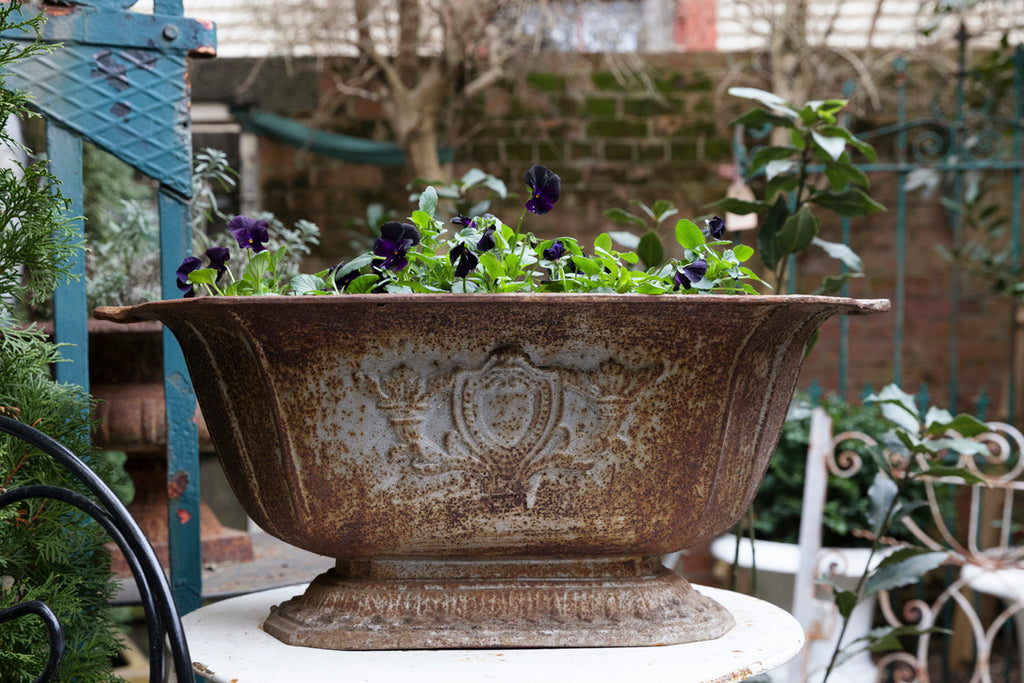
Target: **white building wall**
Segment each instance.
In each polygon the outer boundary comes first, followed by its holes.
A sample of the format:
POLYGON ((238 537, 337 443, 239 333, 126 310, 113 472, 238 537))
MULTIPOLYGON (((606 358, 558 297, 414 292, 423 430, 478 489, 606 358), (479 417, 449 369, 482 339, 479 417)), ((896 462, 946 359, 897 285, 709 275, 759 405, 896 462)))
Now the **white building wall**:
MULTIPOLYGON (((352 5, 346 0, 184 0, 185 16, 213 21, 217 24, 218 55, 224 57, 261 57, 277 54, 320 55, 352 53, 345 33, 353 28, 345 23, 343 11, 352 5), (317 26, 317 35, 311 38, 300 29, 304 25, 317 26)), ((809 20, 808 31, 811 44, 858 50, 870 43, 878 49, 910 49, 929 42, 920 30, 937 22, 930 1, 925 7, 920 0, 808 0, 809 20)), ((718 50, 728 52, 762 49, 767 46, 774 24, 772 17, 780 14, 785 0, 716 0, 716 45, 718 50)), ((966 14, 969 31, 977 36, 973 44, 995 44, 1005 30, 1011 30, 1011 43, 1024 41, 1024 0, 985 0, 966 14)), ((947 38, 954 34, 957 24, 955 15, 939 20, 938 34, 947 38)), ((595 17, 608 16, 607 8, 624 2, 600 0, 603 11, 590 13, 595 17)), ((152 12, 152 0, 142 0, 133 7, 135 11, 152 12)), ((630 23, 617 22, 615 27, 620 34, 630 23)), ((621 40, 621 47, 628 49, 635 41, 621 40)))

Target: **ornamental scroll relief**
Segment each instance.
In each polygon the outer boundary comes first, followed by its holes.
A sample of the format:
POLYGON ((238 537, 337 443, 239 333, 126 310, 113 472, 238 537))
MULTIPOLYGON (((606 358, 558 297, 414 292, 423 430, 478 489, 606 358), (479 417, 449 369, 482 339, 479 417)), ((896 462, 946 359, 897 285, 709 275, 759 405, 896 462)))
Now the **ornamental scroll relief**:
POLYGON ((405 464, 407 472, 422 476, 459 472, 474 478, 484 495, 521 498, 528 510, 534 506, 541 479, 563 473, 582 475, 593 469, 600 459, 615 459, 628 453, 629 444, 621 428, 635 400, 663 373, 660 367, 631 370, 614 360, 604 361, 595 372, 536 366, 520 348, 502 348, 492 351, 479 369, 458 369, 439 376, 427 377, 403 364, 377 377, 356 373, 355 382, 377 399, 377 406, 387 417, 398 442, 388 452, 388 460, 405 464), (424 432, 428 416, 436 420, 438 403, 450 405, 450 422, 441 429, 440 445, 424 432), (589 415, 577 415, 582 405, 589 415))

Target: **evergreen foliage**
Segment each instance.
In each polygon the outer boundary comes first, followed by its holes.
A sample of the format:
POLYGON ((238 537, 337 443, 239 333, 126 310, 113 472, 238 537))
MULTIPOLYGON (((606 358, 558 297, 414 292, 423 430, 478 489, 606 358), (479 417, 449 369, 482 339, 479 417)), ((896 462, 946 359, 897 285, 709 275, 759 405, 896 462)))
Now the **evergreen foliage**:
MULTIPOLYGON (((69 277, 68 259, 80 249, 66 214, 69 204, 44 161, 36 160, 0 168, 0 412, 37 427, 84 458, 95 471, 109 479, 109 468, 101 459, 90 455, 91 400, 82 387, 52 381, 50 367, 58 358, 57 348, 37 328, 20 329, 14 322, 17 307, 42 300, 69 277)), ((57 680, 93 682, 118 680, 111 672, 112 657, 118 651, 118 635, 110 619, 108 603, 114 589, 105 536, 100 526, 76 509, 53 500, 37 499, 0 509, 0 608, 35 598, 51 606, 66 631, 66 652, 57 680)), ((37 41, 43 15, 24 13, 19 2, 0 3, 0 31, 23 31, 30 42, 0 42, 0 144, 27 152, 6 127, 9 115, 30 116, 28 94, 6 87, 9 65, 50 48, 37 41)), ((42 669, 48 653, 47 632, 36 618, 23 618, 0 625, 0 683, 32 682, 42 669)), ((85 492, 66 471, 46 456, 5 434, 0 437, 0 490, 32 484, 52 484, 85 492)))

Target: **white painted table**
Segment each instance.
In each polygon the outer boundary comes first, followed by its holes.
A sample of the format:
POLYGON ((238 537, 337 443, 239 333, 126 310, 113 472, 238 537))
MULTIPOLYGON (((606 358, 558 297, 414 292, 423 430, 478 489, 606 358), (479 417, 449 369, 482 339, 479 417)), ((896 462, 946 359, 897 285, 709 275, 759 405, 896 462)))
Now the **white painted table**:
POLYGON ((729 633, 713 641, 658 647, 602 648, 367 651, 332 651, 285 645, 262 631, 260 626, 272 607, 305 590, 304 584, 241 596, 206 606, 185 616, 183 620, 195 672, 213 683, 277 683, 284 681, 455 683, 476 683, 484 681, 512 681, 530 683, 577 681, 617 683, 636 680, 662 680, 677 683, 727 683, 742 680, 784 664, 798 653, 804 642, 804 631, 791 615, 768 602, 733 592, 696 585, 697 590, 724 605, 734 616, 736 625, 729 633))

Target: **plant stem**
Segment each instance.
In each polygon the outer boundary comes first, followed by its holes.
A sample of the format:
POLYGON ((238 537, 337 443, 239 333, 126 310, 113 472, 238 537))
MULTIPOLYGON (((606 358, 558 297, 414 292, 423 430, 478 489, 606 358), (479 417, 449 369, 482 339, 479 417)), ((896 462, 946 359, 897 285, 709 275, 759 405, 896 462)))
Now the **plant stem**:
MULTIPOLYGON (((912 478, 909 467, 914 454, 911 454, 908 469, 901 478, 897 486, 897 490, 891 501, 881 524, 874 536, 864 571, 860 577, 854 591, 857 596, 857 604, 861 602, 861 595, 865 585, 872 572, 871 566, 873 558, 878 552, 881 546, 881 540, 890 527, 892 518, 897 506, 912 478)), ((849 623, 849 618, 843 618, 836 644, 823 677, 821 683, 827 682, 837 663, 838 658, 842 650, 842 645, 849 623)))

